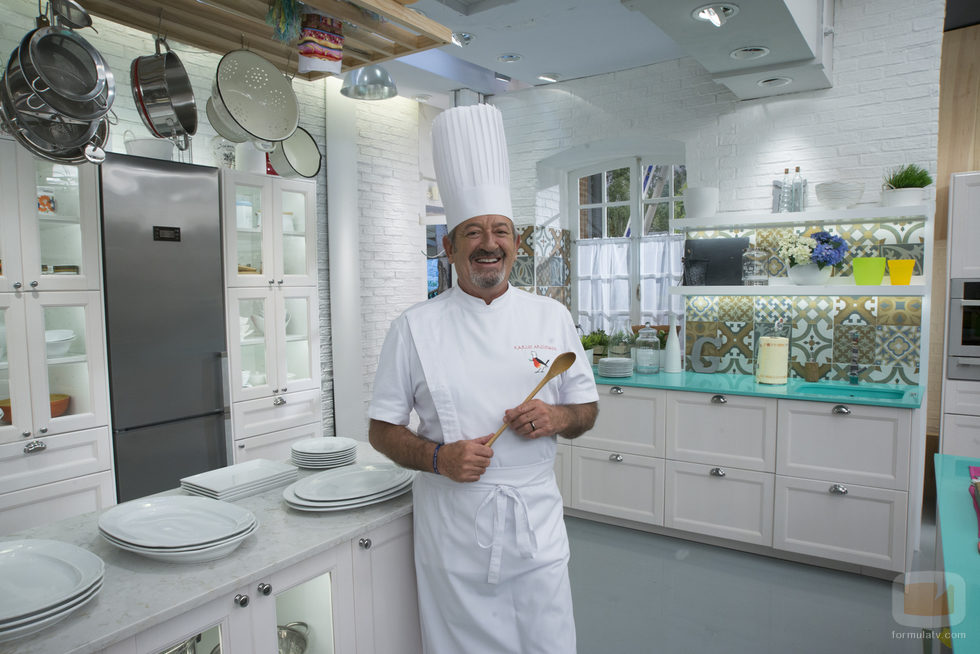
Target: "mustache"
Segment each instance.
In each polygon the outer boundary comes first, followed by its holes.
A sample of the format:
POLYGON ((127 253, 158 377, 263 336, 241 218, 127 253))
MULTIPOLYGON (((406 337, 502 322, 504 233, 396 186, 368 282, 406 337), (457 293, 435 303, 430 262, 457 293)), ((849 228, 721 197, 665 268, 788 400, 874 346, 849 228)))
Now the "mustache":
POLYGON ((480 250, 476 251, 471 254, 470 259, 485 258, 487 257, 492 258, 504 258, 504 254, 502 249, 498 248, 498 249, 494 251, 480 250))

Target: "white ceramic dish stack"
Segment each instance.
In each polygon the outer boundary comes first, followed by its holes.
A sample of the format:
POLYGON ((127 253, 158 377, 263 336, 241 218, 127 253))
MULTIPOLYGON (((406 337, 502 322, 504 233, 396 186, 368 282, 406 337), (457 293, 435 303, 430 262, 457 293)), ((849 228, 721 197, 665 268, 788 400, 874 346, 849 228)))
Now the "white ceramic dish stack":
POLYGON ((633 373, 633 363, 631 358, 615 357, 608 357, 600 359, 597 365, 597 371, 599 376, 606 377, 630 377, 633 373))
POLYGON ((291 446, 291 457, 292 463, 302 468, 317 469, 325 469, 348 465, 356 462, 357 450, 357 441, 343 437, 319 437, 298 441, 291 446))
POLYGON ((99 517, 99 532, 107 540, 118 548, 161 561, 188 563, 210 561, 230 554, 243 540, 256 531, 258 524, 254 514, 243 508, 227 502, 203 497, 173 496, 162 496, 135 500, 112 507, 99 517))
POLYGON ((283 497, 288 506, 301 511, 320 512, 337 511, 368 506, 395 498, 410 490, 415 473, 392 463, 357 464, 334 470, 327 470, 308 477, 292 484, 283 490, 283 497))
POLYGON ((22 540, 0 541, 0 643, 35 633, 65 618, 92 600, 102 588, 105 566, 101 558, 88 551, 70 544, 49 540, 30 539, 22 540))
POLYGON ((298 469, 292 465, 260 458, 194 475, 180 480, 181 488, 190 493, 219 500, 230 501, 236 500, 291 483, 297 479, 298 469))

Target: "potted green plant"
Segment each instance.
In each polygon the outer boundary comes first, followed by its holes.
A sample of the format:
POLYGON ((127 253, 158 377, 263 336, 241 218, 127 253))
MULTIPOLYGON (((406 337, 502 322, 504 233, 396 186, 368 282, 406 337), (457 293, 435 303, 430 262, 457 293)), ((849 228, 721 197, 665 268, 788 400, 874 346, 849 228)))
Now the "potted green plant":
POLYGON ((905 206, 921 204, 924 198, 924 188, 934 181, 927 170, 916 164, 912 163, 889 169, 884 176, 881 194, 881 206, 905 206))
POLYGON ((588 334, 581 336, 581 340, 586 356, 586 360, 590 365, 595 361, 596 357, 600 357, 605 354, 609 338, 607 334, 602 330, 595 330, 588 334))

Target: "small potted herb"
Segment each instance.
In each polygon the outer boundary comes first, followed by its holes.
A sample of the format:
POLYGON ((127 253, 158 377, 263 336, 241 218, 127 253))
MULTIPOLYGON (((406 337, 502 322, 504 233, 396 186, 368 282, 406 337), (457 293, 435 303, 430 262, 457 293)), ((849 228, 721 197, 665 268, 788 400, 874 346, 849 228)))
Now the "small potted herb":
POLYGON ((609 339, 608 335, 602 330, 596 330, 586 335, 581 336, 582 345, 585 350, 586 360, 591 366, 596 357, 600 357, 605 354, 609 339))
POLYGON ((881 206, 905 206, 921 204, 924 198, 924 188, 932 183, 933 179, 928 171, 915 163, 900 166, 888 170, 884 176, 881 194, 881 206))

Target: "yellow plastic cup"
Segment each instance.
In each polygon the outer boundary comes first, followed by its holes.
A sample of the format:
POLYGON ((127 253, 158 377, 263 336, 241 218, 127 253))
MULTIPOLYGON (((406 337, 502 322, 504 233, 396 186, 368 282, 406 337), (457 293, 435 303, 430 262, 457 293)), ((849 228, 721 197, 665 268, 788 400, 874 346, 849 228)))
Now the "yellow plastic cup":
POLYGON ((913 259, 889 259, 887 262, 891 285, 909 285, 913 273, 915 262, 913 259))
POLYGON ((855 257, 852 261, 854 274, 855 284, 860 285, 880 285, 883 279, 886 262, 885 257, 855 257))

